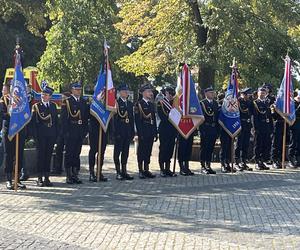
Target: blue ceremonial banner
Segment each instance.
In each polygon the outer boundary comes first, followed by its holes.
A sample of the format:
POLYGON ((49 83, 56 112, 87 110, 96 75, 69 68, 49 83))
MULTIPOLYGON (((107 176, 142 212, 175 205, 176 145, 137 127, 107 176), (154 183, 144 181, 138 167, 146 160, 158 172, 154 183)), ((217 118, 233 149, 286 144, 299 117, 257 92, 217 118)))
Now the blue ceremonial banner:
POLYGON ((107 72, 102 67, 101 69, 98 76, 98 77, 94 92, 92 99, 92 102, 90 106, 90 112, 99 122, 104 131, 105 132, 106 132, 109 124, 109 122, 113 114, 111 111, 107 110, 105 105, 106 87, 107 72))
POLYGON ((282 116, 289 125, 293 125, 296 119, 295 111, 294 94, 291 72, 291 62, 290 58, 286 55, 285 62, 285 69, 284 76, 282 80, 280 88, 278 92, 275 104, 275 108, 278 113, 282 116))
POLYGON ((236 64, 235 66, 235 62, 232 67, 232 72, 231 76, 225 96, 223 102, 219 116, 219 123, 226 132, 233 138, 237 136, 241 129, 240 115, 238 101, 237 97, 238 89, 238 85, 237 76, 238 74, 236 64))
POLYGON ((11 98, 9 111, 10 115, 10 120, 8 136, 9 140, 12 140, 16 134, 20 132, 25 125, 29 122, 31 118, 31 114, 27 94, 25 81, 24 76, 22 71, 22 67, 20 59, 20 54, 16 53, 14 77, 12 81, 11 92, 11 98))

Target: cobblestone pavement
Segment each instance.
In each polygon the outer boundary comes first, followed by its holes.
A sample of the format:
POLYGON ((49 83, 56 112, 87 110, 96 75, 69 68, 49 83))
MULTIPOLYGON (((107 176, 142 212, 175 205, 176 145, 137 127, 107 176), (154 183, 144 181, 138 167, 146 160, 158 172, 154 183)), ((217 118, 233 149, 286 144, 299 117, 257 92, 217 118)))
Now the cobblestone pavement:
MULTIPOLYGON (((87 169, 87 148, 84 148, 82 156, 82 177, 85 183, 81 185, 65 185, 63 177, 51 177, 55 184, 53 188, 36 188, 33 178, 26 182, 28 189, 16 193, 5 189, 4 183, 0 183, 0 249, 300 249, 300 170, 273 170, 262 172, 253 172, 233 174, 221 174, 216 163, 213 167, 219 172, 214 176, 204 176, 199 173, 199 163, 191 163, 192 169, 196 171, 196 175, 191 177, 161 178, 139 180, 136 175, 136 159, 133 148, 130 157, 129 171, 136 176, 135 181, 116 181, 112 161, 112 149, 109 145, 106 154, 104 172, 111 180, 106 183, 89 183, 87 169)), ((158 174, 158 166, 155 152, 150 168, 158 174)))

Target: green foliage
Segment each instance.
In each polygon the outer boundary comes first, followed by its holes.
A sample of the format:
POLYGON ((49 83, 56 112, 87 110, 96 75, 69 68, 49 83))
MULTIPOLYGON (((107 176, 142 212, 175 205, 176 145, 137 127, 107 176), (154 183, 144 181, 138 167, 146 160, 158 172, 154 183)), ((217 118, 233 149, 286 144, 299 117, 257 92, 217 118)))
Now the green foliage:
POLYGON ((24 66, 36 65, 45 47, 45 41, 42 36, 43 31, 47 25, 44 15, 44 5, 43 1, 27 0, 28 1, 6 0, 0 0, 0 73, 0 80, 3 81, 6 68, 13 67, 13 52, 15 45, 17 35, 20 39, 21 44, 25 52, 24 66))
MULTIPOLYGON (((64 0, 50 1, 47 1, 47 7, 52 26, 46 33, 47 47, 38 65, 40 72, 40 78, 66 87, 70 82, 79 80, 88 85, 93 85, 97 77, 102 59, 104 39, 106 39, 111 48, 110 55, 110 60, 112 64, 118 58, 126 52, 126 47, 120 44, 120 36, 113 27, 113 23, 117 21, 117 15, 116 17, 117 8, 114 2, 109 0, 100 1, 78 0, 64 0)), ((114 79, 120 81, 120 70, 113 65, 114 79)))
POLYGON ((115 25, 122 33, 122 43, 129 43, 135 40, 135 49, 132 54, 123 57, 117 62, 126 72, 132 72, 136 75, 146 75, 157 76, 163 73, 175 74, 179 62, 186 61, 200 70, 199 80, 201 86, 210 85, 215 78, 215 84, 221 86, 228 79, 233 56, 237 59, 242 77, 242 85, 257 86, 264 82, 272 82, 278 86, 282 75, 283 63, 282 59, 289 48, 291 57, 296 60, 300 58, 299 45, 299 32, 300 10, 298 1, 288 0, 230 0, 226 1, 218 0, 199 1, 193 0, 167 0, 163 1, 143 0, 133 0, 129 1, 121 1, 121 9, 118 16, 123 20, 115 25), (213 78, 205 77, 210 71, 215 77, 213 78))

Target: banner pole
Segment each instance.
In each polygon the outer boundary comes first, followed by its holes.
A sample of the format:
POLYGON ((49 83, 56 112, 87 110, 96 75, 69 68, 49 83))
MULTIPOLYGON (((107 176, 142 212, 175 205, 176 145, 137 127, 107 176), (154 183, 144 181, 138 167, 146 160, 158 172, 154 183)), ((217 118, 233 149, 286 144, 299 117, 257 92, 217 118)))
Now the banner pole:
POLYGON ((100 176, 102 168, 101 163, 101 156, 102 140, 102 128, 100 124, 99 125, 99 136, 98 149, 98 153, 97 168, 97 182, 101 181, 100 180, 100 176))
POLYGON ((16 193, 18 188, 19 174, 19 133, 17 133, 16 136, 16 154, 15 167, 14 184, 14 190, 16 193))
POLYGON ((285 119, 284 120, 284 125, 283 136, 282 151, 282 168, 285 169, 285 164, 286 148, 286 123, 287 123, 285 119))
POLYGON ((177 158, 178 144, 178 140, 179 142, 178 137, 179 136, 176 137, 175 148, 174 160, 173 167, 173 175, 175 175, 176 162, 177 158))
POLYGON ((234 163, 234 141, 235 137, 234 136, 231 140, 231 173, 234 173, 233 169, 234 165, 233 167, 234 163))

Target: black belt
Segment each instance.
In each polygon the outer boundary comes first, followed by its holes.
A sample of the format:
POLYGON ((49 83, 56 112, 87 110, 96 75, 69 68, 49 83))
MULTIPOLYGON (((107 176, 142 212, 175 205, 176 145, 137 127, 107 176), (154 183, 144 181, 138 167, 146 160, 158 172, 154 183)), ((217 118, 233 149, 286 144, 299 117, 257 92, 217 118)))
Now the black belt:
POLYGON ((216 123, 209 123, 205 122, 204 124, 211 127, 216 127, 216 123))
POLYGON ((74 121, 76 120, 72 120, 70 121, 72 125, 73 124, 82 125, 82 120, 78 120, 74 121))

